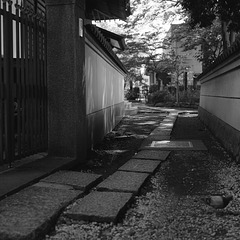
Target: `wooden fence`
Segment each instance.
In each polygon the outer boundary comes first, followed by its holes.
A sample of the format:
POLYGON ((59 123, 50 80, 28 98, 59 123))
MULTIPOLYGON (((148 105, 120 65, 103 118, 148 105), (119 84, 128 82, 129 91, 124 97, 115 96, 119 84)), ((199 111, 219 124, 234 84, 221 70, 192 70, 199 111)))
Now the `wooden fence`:
POLYGON ((0 13, 0 165, 6 163, 10 165, 15 160, 47 149, 47 94, 46 71, 46 35, 45 6, 43 0, 1 0, 0 13))

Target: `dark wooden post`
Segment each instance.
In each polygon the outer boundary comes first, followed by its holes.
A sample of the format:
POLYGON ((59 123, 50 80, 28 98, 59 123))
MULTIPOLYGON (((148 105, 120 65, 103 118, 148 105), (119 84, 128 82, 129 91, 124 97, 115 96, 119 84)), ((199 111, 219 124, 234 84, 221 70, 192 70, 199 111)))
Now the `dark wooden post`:
POLYGON ((188 83, 187 74, 189 73, 185 72, 184 73, 184 91, 187 91, 188 87, 188 83))
POLYGON ((49 115, 48 126, 48 139, 49 155, 77 158, 81 161, 85 161, 86 151, 86 87, 84 75, 85 47, 84 31, 82 31, 85 15, 85 0, 46 0, 47 24, 47 67, 49 115))

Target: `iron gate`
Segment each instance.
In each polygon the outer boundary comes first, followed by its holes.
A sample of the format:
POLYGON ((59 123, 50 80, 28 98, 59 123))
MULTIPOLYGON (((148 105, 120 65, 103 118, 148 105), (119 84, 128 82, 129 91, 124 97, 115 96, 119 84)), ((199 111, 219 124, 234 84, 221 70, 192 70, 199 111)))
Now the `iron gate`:
POLYGON ((1 0, 0 15, 0 51, 1 55, 0 62, 0 153, 0 165, 6 163, 10 165, 14 160, 42 151, 46 151, 47 145, 47 94, 46 71, 46 28, 45 5, 43 0, 1 0))

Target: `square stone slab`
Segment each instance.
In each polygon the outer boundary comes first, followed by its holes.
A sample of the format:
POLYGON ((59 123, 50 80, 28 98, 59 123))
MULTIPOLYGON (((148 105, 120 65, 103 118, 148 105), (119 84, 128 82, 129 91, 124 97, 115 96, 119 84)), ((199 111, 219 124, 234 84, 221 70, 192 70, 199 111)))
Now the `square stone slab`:
POLYGON ((174 123, 176 119, 176 117, 167 117, 161 122, 164 123, 174 123))
POLYGON ((76 189, 80 190, 85 191, 89 189, 96 184, 101 181, 101 175, 96 174, 88 173, 73 171, 59 171, 41 180, 41 182, 45 182, 58 184, 69 185, 76 189))
POLYGON ((150 174, 144 173, 131 172, 117 171, 102 182, 97 186, 97 190, 103 191, 107 191, 126 192, 131 192, 136 194, 137 193, 144 182, 149 175, 150 174))
POLYGON ((131 198, 133 194, 131 193, 109 192, 101 192, 95 191, 82 198, 76 201, 65 213, 69 217, 73 219, 89 221, 100 222, 116 222, 119 215, 125 211, 125 207, 131 198))
POLYGON ((174 123, 172 122, 168 122, 164 121, 166 122, 162 122, 159 127, 161 130, 163 128, 168 129, 172 129, 174 125, 174 123))
POLYGON ((149 145, 151 145, 152 141, 157 141, 166 140, 170 140, 170 135, 168 136, 155 135, 151 135, 149 136, 145 139, 143 141, 139 149, 141 149, 149 145))
POLYGON ((39 186, 34 185, 6 198, 0 202, 0 240, 7 239, 15 240, 24 239, 32 240, 37 239, 41 239, 49 230, 49 228, 53 223, 62 210, 76 198, 82 194, 81 191, 64 188, 55 188, 39 186))
POLYGON ((178 140, 174 141, 170 140, 166 141, 165 140, 163 141, 153 141, 152 143, 145 147, 142 148, 145 149, 150 149, 169 150, 207 150, 206 146, 204 145, 202 141, 198 140, 182 140, 184 141, 178 140))
POLYGON ((165 136, 170 136, 172 131, 172 129, 164 129, 159 127, 155 129, 151 132, 150 136, 154 135, 165 136))
POLYGON ((161 141, 152 141, 151 146, 151 147, 162 148, 192 148, 193 146, 193 144, 189 141, 175 141, 167 140, 163 140, 161 141))
POLYGON ((151 150, 141 150, 141 151, 137 153, 137 154, 132 157, 138 159, 154 160, 161 161, 165 161, 167 158, 170 152, 170 151, 151 150))
POLYGON ((118 169, 121 171, 139 172, 153 173, 160 163, 159 161, 149 160, 136 159, 132 159, 130 160, 118 169))

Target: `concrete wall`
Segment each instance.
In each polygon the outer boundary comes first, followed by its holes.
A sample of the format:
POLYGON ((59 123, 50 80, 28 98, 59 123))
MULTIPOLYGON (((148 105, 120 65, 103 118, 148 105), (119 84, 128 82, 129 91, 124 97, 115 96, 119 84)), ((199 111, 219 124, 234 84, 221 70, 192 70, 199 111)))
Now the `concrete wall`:
POLYGON ((206 72, 200 77, 201 87, 199 115, 200 117, 205 123, 222 142, 227 149, 237 158, 239 158, 240 148, 240 50, 235 48, 234 52, 232 51, 226 54, 218 61, 219 63, 214 65, 211 70, 206 72))
POLYGON ((88 135, 88 146, 94 146, 97 142, 101 140, 105 134, 112 130, 116 124, 120 121, 124 114, 124 74, 116 64, 99 48, 97 46, 91 38, 86 38, 85 57, 85 66, 86 88, 86 107, 88 135))

